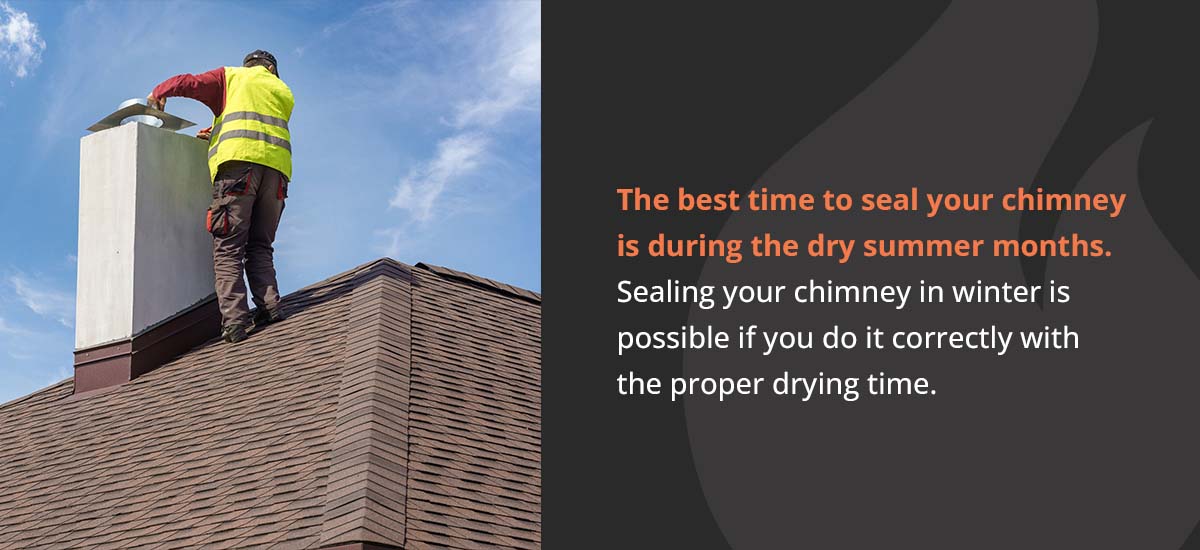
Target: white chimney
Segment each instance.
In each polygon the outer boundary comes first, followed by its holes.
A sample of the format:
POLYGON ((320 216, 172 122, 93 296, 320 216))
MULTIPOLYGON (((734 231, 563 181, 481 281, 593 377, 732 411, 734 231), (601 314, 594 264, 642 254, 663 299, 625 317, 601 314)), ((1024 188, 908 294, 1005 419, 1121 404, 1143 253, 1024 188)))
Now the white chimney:
POLYGON ((220 321, 214 297, 211 237, 205 229, 205 213, 211 201, 211 183, 207 166, 207 142, 135 120, 81 138, 77 298, 76 309, 75 393, 89 392, 127 382, 218 334, 220 321))

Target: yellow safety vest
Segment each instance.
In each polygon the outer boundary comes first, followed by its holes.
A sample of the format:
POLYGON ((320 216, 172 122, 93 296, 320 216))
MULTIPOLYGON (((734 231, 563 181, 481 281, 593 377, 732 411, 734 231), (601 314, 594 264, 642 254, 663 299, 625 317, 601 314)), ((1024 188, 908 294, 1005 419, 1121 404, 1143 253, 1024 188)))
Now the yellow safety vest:
POLYGON ((271 167, 282 173, 290 180, 292 173, 290 134, 288 124, 294 105, 294 98, 288 86, 264 67, 225 67, 225 104, 223 112, 214 119, 208 153, 210 176, 215 179, 219 165, 227 161, 247 161, 271 167))

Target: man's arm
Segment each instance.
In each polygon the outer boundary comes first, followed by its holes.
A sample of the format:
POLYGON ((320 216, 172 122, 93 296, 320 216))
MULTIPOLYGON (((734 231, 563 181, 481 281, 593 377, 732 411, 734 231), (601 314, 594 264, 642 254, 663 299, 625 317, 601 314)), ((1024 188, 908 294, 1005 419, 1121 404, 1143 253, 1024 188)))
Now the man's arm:
POLYGON ((223 113, 225 96, 225 79, 224 68, 219 68, 195 75, 189 74, 183 74, 172 77, 156 86, 147 98, 153 106, 161 110, 165 105, 166 97, 186 97, 199 101, 211 109, 215 117, 223 113))

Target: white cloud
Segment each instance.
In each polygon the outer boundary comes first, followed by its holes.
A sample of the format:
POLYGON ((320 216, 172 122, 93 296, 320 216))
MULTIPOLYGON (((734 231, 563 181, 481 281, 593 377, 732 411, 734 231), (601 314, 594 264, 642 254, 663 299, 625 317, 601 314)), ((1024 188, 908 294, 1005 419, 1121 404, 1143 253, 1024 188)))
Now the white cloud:
POLYGON ((385 243, 379 248, 386 257, 399 258, 402 248, 411 243, 407 232, 400 228, 389 228, 376 230, 376 235, 385 239, 385 243))
POLYGON ((481 93, 456 105, 454 127, 461 128, 476 126, 489 127, 497 124, 516 111, 534 111, 538 109, 537 101, 540 97, 541 75, 541 17, 540 2, 515 2, 507 5, 498 15, 493 39, 480 44, 482 52, 478 74, 483 89, 481 93))
MULTIPOLYGON (((472 20, 463 22, 461 28, 468 30, 454 36, 476 36, 466 63, 451 65, 459 73, 454 79, 459 89, 473 89, 473 94, 453 102, 450 125, 456 132, 440 141, 432 158, 418 163, 398 183, 389 202, 390 207, 407 211, 410 216, 404 226, 420 225, 455 213, 454 205, 465 201, 446 200, 463 178, 473 174, 491 159, 490 147, 501 124, 517 113, 538 113, 540 109, 541 63, 541 7, 539 2, 510 2, 490 5, 473 14, 472 20)), ((488 189, 473 188, 475 203, 486 202, 488 189)), ((395 234, 405 228, 397 227, 383 231, 395 234)), ((393 238, 388 250, 395 252, 397 240, 393 238)))
POLYGON ((24 305, 34 312, 42 316, 55 321, 69 328, 73 327, 74 311, 74 297, 68 293, 45 287, 21 275, 14 275, 9 277, 9 281, 17 296, 24 305))
POLYGON ((0 318, 0 334, 14 336, 27 336, 31 334, 28 330, 13 325, 3 318, 0 318))
POLYGON ((448 186, 458 178, 474 172, 478 167, 487 149, 488 139, 479 133, 461 133, 442 140, 438 143, 436 156, 414 168, 403 178, 397 187, 390 202, 391 207, 407 210, 417 222, 427 222, 433 217, 435 202, 448 186))
POLYGON ((0 1, 0 60, 12 70, 17 78, 24 78, 35 68, 40 64, 42 51, 47 47, 39 34, 37 25, 31 20, 26 12, 19 11, 13 8, 6 2, 0 1))

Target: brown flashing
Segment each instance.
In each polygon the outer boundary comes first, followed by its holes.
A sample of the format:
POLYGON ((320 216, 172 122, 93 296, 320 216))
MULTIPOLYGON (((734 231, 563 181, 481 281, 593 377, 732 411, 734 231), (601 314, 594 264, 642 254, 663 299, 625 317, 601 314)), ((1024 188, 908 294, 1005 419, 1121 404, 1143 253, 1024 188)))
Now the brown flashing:
POLYGON ((149 372, 193 348, 213 338, 220 331, 220 314, 214 295, 200 303, 153 326, 130 338, 75 351, 74 395, 79 395, 123 384, 149 372))

